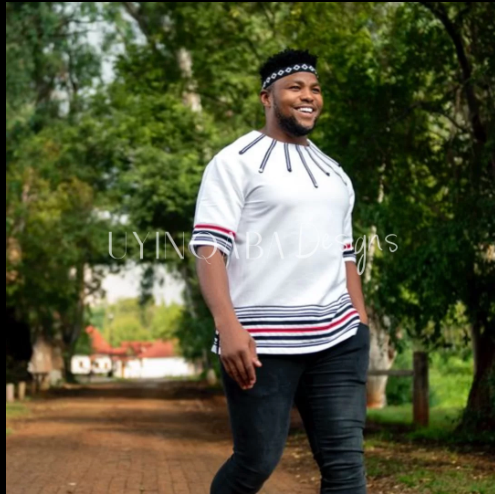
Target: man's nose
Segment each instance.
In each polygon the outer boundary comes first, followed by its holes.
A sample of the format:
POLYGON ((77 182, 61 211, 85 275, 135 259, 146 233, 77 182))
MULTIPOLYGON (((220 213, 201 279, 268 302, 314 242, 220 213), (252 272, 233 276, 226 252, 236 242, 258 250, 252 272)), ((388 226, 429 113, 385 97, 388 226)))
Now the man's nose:
POLYGON ((310 102, 314 101, 314 96, 309 88, 308 90, 304 90, 301 95, 301 100, 305 101, 306 102, 310 101, 310 102))

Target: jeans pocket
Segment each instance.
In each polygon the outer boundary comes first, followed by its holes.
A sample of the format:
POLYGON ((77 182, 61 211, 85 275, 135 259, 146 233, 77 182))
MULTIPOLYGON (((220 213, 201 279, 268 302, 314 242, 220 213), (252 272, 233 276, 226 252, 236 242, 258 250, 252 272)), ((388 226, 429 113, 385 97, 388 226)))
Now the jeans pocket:
POLYGON ((369 364, 370 355, 370 330, 369 326, 365 324, 360 322, 356 336, 358 341, 358 347, 356 351, 355 366, 356 364, 356 373, 360 381, 366 383, 369 364))

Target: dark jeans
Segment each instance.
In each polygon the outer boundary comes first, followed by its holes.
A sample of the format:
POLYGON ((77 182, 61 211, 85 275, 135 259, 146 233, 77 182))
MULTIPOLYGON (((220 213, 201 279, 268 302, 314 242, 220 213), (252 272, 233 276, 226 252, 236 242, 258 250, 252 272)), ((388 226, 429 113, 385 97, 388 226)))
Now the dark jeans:
POLYGON ((296 405, 302 418, 312 451, 321 473, 321 494, 366 494, 366 485, 363 452, 363 432, 366 414, 366 397, 365 386, 369 357, 369 327, 360 323, 357 334, 329 349, 305 355, 259 355, 263 367, 256 368, 257 382, 253 388, 245 391, 227 374, 221 363, 222 377, 227 400, 235 451, 216 474, 211 487, 211 494, 254 494, 259 492, 278 464, 282 456, 289 430, 291 408, 296 405))

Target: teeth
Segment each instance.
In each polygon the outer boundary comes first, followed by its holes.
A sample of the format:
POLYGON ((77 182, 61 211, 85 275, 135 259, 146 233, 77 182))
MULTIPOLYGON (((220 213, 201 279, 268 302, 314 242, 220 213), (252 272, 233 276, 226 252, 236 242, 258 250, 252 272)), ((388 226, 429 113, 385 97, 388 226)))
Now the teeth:
POLYGON ((313 109, 309 108, 299 108, 298 110, 302 112, 309 113, 313 113, 313 109))

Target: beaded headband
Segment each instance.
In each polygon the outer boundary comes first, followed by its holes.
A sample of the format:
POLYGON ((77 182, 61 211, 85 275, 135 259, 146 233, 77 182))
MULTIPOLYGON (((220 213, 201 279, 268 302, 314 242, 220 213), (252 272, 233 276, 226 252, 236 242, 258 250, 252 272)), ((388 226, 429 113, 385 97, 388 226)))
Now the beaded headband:
POLYGON ((306 64, 296 64, 296 65, 279 70, 275 72, 270 76, 266 78, 262 85, 262 90, 265 89, 276 81, 284 77, 296 72, 309 72, 314 73, 318 78, 318 74, 316 70, 312 65, 306 64))

